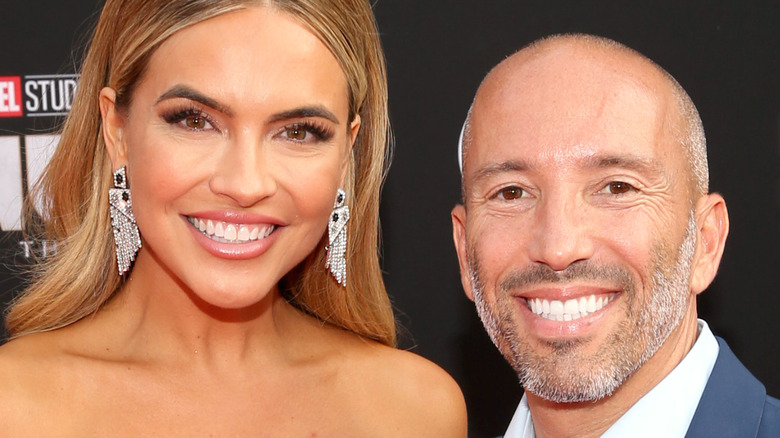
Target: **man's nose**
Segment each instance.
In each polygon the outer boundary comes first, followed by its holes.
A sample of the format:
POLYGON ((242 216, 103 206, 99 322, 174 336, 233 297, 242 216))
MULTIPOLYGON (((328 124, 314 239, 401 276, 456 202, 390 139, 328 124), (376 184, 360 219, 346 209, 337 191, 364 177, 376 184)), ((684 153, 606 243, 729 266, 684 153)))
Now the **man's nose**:
POLYGON ((273 194, 278 188, 274 170, 274 163, 263 146, 261 139, 254 139, 247 135, 235 139, 225 148, 217 159, 214 173, 210 179, 209 186, 213 193, 232 199, 240 207, 248 207, 273 194))
POLYGON ((573 196, 564 196, 556 195, 541 200, 534 212, 534 218, 532 222, 531 239, 528 246, 529 256, 531 261, 544 264, 556 271, 562 271, 575 262, 588 259, 593 255, 594 243, 592 234, 594 218, 589 216, 585 206, 573 196))

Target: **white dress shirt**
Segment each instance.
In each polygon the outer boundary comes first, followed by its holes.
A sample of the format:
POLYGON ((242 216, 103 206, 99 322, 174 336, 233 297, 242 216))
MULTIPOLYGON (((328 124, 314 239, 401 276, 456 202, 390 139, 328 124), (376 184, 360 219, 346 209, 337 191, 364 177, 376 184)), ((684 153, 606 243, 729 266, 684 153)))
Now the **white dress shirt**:
MULTIPOLYGON (((699 335, 693 347, 678 365, 658 384, 640 399, 603 434, 601 438, 644 437, 684 437, 690 424, 715 363, 719 350, 718 343, 705 321, 698 319, 699 335)), ((526 396, 524 395, 509 425, 505 438, 535 438, 534 427, 526 396)))

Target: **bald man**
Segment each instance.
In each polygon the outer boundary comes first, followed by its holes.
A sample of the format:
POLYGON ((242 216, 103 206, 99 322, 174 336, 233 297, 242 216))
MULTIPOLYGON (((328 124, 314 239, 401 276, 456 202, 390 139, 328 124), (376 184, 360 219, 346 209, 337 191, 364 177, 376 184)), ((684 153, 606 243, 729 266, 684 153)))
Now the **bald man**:
POLYGON ((671 76, 644 56, 611 40, 587 35, 564 35, 539 40, 495 66, 479 87, 462 134, 463 203, 452 210, 453 233, 465 292, 474 302, 490 337, 520 377, 525 393, 507 431, 506 437, 780 437, 780 404, 737 360, 722 339, 716 338, 703 320, 697 318, 696 296, 707 288, 717 272, 729 227, 726 205, 720 194, 709 193, 705 138, 698 112, 686 93, 671 76))

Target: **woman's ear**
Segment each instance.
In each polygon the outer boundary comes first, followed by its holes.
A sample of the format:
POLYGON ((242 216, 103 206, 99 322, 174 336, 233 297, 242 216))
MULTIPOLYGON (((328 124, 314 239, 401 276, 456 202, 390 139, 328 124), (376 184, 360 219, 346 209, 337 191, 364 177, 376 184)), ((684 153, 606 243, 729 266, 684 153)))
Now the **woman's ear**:
POLYGON ((126 145, 123 134, 125 121, 123 117, 116 106, 116 92, 112 88, 104 87, 99 94, 99 104, 102 122, 102 133, 107 152, 112 163, 112 171, 124 166, 127 162, 126 145))
POLYGON ((343 187, 346 174, 349 168, 349 164, 351 161, 353 149, 360 129, 361 123, 361 119, 360 115, 355 115, 348 129, 348 138, 349 146, 347 150, 342 164, 341 184, 343 187))
POLYGON ((359 114, 355 116, 350 125, 349 132, 350 140, 349 138, 350 147, 350 151, 354 146, 361 124, 361 118, 359 114))
POLYGON ((729 229, 729 220, 724 198, 715 192, 704 196, 696 204, 697 244, 691 275, 691 290, 693 294, 699 294, 707 288, 715 277, 721 259, 729 229))

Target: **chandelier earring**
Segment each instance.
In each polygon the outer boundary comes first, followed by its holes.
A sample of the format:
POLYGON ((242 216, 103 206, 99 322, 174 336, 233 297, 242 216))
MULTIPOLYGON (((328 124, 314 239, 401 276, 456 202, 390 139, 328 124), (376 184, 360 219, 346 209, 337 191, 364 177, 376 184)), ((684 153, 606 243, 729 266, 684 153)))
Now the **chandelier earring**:
POLYGON ((333 209, 329 220, 328 229, 328 244, 326 247, 326 266, 339 284, 346 287, 346 263, 345 256, 347 240, 347 223, 350 216, 349 207, 345 205, 346 195, 345 191, 339 187, 333 209))
POLYGON ((113 177, 114 187, 109 190, 109 196, 111 223, 115 242, 117 263, 120 277, 128 272, 141 246, 140 234, 132 210, 131 194, 127 184, 126 167, 124 166, 115 171, 113 177))

